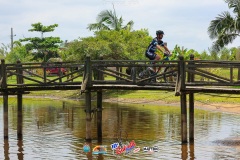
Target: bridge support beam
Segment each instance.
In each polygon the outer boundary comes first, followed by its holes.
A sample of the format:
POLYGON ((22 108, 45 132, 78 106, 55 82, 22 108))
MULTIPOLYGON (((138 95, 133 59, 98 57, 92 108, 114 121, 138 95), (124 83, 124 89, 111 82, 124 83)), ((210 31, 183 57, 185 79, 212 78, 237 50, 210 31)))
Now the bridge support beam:
POLYGON ((97 92, 97 130, 98 142, 102 142, 102 90, 98 91, 97 92))
POLYGON ((187 130, 187 106, 186 99, 186 95, 187 94, 183 93, 181 95, 181 134, 182 142, 183 144, 187 143, 187 133, 188 135, 187 130))
MULTIPOLYGON (((191 92, 189 94, 189 141, 190 143, 194 143, 194 94, 195 93, 191 92)), ((190 82, 194 82, 194 74, 192 73, 188 73, 188 81, 190 82)), ((194 56, 192 53, 190 56, 190 60, 192 60, 188 63, 191 64, 193 65, 194 63, 194 56)), ((195 69, 193 68, 189 68, 193 70, 195 69)))
POLYGON ((179 56, 179 61, 180 59, 179 63, 180 85, 181 86, 180 89, 181 93, 180 97, 181 105, 181 134, 182 144, 187 143, 187 133, 188 135, 187 130, 187 110, 186 95, 185 88, 186 90, 185 81, 186 76, 185 71, 185 64, 183 56, 179 56))
POLYGON ((17 117, 18 115, 17 120, 17 138, 18 140, 22 140, 23 135, 22 132, 23 121, 22 110, 22 94, 18 94, 17 97, 17 104, 18 110, 17 117))
POLYGON ((3 97, 3 112, 4 126, 4 139, 8 139, 8 94, 4 94, 3 97))
POLYGON ((194 93, 190 93, 189 96, 189 141, 190 143, 194 143, 194 93))
POLYGON ((91 107, 91 90, 86 90, 85 95, 86 111, 85 109, 86 113, 86 141, 91 142, 92 138, 91 131, 91 112, 92 114, 91 107))

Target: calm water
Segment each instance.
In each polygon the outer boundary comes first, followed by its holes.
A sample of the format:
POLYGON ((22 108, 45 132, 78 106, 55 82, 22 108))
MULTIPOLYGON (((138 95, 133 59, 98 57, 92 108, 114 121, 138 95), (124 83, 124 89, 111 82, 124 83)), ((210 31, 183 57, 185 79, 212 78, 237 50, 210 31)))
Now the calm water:
MULTIPOLYGON (((140 105, 104 103, 103 118, 102 117, 103 138, 102 143, 98 143, 97 132, 97 124, 96 115, 93 113, 92 128, 92 133, 93 141, 89 145, 93 148, 100 144, 106 146, 107 154, 103 155, 98 155, 84 152, 83 147, 85 144, 85 132, 86 128, 84 106, 83 102, 65 102, 57 100, 39 99, 24 99, 23 104, 23 140, 17 140, 17 107, 15 98, 9 98, 9 140, 3 141, 3 108, 1 104, 0 109, 0 159, 23 160, 36 160, 40 159, 55 160, 96 159, 102 160, 105 159, 139 159, 143 160, 152 159, 176 160, 183 159, 216 160, 222 159, 231 160, 240 159, 240 115, 197 110, 195 110, 195 141, 194 145, 181 145, 180 126, 180 107, 159 106, 142 104, 140 105), (123 143, 134 140, 136 144, 136 148, 140 148, 140 152, 117 156, 112 153, 110 145, 118 141, 120 138, 123 143), (153 147, 158 146, 158 152, 144 152, 143 147, 153 147)), ((92 108, 97 107, 94 103, 92 108)), ((0 100, 2 105, 2 98, 0 100)))

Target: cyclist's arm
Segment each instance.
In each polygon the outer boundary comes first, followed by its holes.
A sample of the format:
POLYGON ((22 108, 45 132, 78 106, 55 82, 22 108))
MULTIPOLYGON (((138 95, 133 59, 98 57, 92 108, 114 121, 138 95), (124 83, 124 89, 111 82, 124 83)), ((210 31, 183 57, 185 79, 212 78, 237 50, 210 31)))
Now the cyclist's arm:
POLYGON ((171 53, 168 48, 164 45, 165 46, 163 46, 166 51, 170 54, 171 54, 171 53))
POLYGON ((163 51, 162 48, 159 46, 161 45, 156 45, 157 49, 161 51, 163 53, 164 53, 164 49, 163 51))

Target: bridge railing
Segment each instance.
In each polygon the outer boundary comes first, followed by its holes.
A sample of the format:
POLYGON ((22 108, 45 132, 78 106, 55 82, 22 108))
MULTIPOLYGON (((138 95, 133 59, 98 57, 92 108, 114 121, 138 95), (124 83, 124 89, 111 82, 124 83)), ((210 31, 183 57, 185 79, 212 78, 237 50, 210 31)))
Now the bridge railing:
POLYGON ((130 88, 132 85, 137 86, 135 85, 143 86, 147 85, 156 86, 167 86, 174 87, 176 82, 174 81, 166 83, 163 79, 170 76, 173 72, 178 73, 178 61, 156 61, 155 64, 150 63, 150 61, 136 60, 90 60, 90 57, 87 57, 85 67, 85 74, 81 89, 82 93, 87 87, 89 88, 93 87, 100 86, 111 88, 116 88, 116 87, 120 88, 124 86, 130 88), (159 67, 164 71, 154 75, 149 75, 144 77, 138 76, 142 71, 146 71, 147 68, 154 68, 155 66, 157 70, 159 67), (170 66, 173 70, 165 71, 163 69, 170 66), (152 81, 154 79, 157 81, 152 81))
POLYGON ((36 87, 45 86, 70 85, 80 85, 82 81, 82 78, 84 70, 84 62, 66 62, 36 63, 22 63, 19 61, 15 64, 5 64, 5 60, 1 60, 0 83, 1 88, 27 87, 31 87, 32 86, 36 87))
POLYGON ((234 61, 215 61, 199 60, 196 60, 192 61, 185 61, 186 63, 186 72, 194 75, 194 80, 190 82, 186 80, 186 86, 238 86, 240 85, 239 76, 240 62, 234 61))
POLYGON ((158 86, 177 87, 179 92, 189 86, 239 86, 240 84, 239 78, 240 74, 240 63, 231 61, 215 61, 193 60, 194 56, 191 60, 163 61, 158 61, 154 64, 150 63, 150 61, 134 60, 92 60, 88 56, 84 62, 69 62, 35 63, 22 63, 19 61, 14 64, 5 64, 5 60, 1 60, 0 71, 0 83, 1 89, 13 88, 36 87, 72 86, 81 86, 83 90, 87 87, 91 87, 94 85, 120 85, 124 86, 135 85, 144 86, 142 85, 151 86, 158 86), (149 67, 158 69, 159 67, 164 68, 169 67, 173 69, 165 72, 160 72, 156 75, 141 77, 138 75, 149 67), (178 79, 175 81, 170 81, 166 82, 164 78, 171 76, 174 71, 178 74, 178 79), (58 73, 55 75, 49 74, 49 68, 53 68, 58 69, 58 73), (63 67, 67 71, 65 72, 61 71, 63 67), (156 79, 156 81, 151 81, 152 79, 156 79))
POLYGON ((104 61, 93 60, 92 63, 92 74, 93 78, 92 83, 95 84, 115 84, 136 85, 141 85, 145 84, 145 85, 149 84, 154 85, 176 85, 172 82, 166 84, 163 77, 170 73, 163 72, 164 68, 168 67, 175 68, 176 72, 178 68, 178 61, 159 61, 154 64, 150 64, 149 61, 126 60, 114 60, 108 61, 104 60, 104 61), (156 75, 150 75, 150 73, 144 77, 145 76, 141 77, 140 74, 145 71, 145 72, 149 71, 154 68, 159 69, 157 68, 161 67, 162 72, 160 72, 156 75), (98 78, 97 74, 103 74, 102 79, 98 78), (157 81, 150 81, 153 79, 157 79, 157 81))

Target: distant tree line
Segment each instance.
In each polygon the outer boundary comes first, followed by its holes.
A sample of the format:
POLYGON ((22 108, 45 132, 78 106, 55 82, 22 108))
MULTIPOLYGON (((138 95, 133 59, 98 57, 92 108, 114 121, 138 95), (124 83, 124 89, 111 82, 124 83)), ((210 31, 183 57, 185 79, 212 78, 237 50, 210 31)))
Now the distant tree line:
MULTIPOLYGON (((0 47, 0 58, 5 60, 9 63, 14 63, 18 60, 25 62, 42 62, 47 61, 51 58, 60 58, 64 61, 70 61, 85 60, 86 55, 90 55, 92 59, 98 59, 102 56, 104 59, 127 60, 148 60, 145 56, 145 51, 152 38, 147 29, 133 30, 133 21, 130 21, 123 25, 123 17, 118 17, 113 6, 113 11, 109 10, 104 10, 97 15, 96 23, 89 24, 87 28, 91 31, 94 31, 94 35, 89 37, 81 38, 68 42, 64 42, 58 37, 46 37, 45 33, 54 31, 58 24, 56 24, 45 26, 39 22, 32 24, 32 28, 27 31, 32 32, 39 32, 41 36, 37 37, 20 39, 14 42, 12 50, 9 51, 10 46, 2 44, 0 47)), ((195 57, 195 59, 210 60, 227 60, 229 61, 240 60, 240 48, 238 47, 226 48, 225 46, 232 42, 235 38, 239 36, 240 28, 240 0, 225 0, 229 7, 229 8, 233 9, 233 18, 229 12, 224 12, 215 18, 217 19, 211 21, 208 30, 209 36, 214 40, 213 44, 208 51, 199 52, 193 49, 188 49, 176 44, 172 51, 171 59, 177 59, 178 55, 183 55, 187 60, 192 53, 195 57)), ((160 57, 163 53, 159 53, 160 57)))

